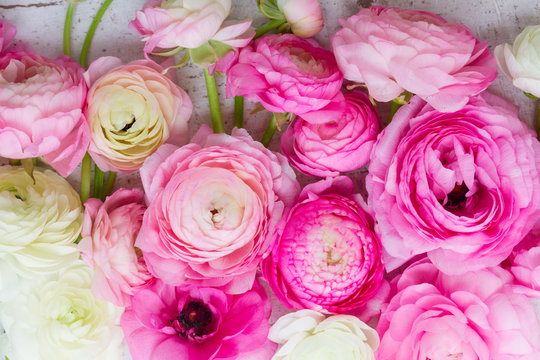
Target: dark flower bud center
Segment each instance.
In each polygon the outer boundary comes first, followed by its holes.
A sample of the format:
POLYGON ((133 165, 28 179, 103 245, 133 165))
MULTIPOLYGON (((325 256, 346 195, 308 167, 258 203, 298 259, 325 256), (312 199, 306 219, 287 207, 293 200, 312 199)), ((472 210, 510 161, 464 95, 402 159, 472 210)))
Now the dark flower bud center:
POLYGON ((465 183, 460 184, 456 184, 453 190, 447 195, 448 199, 447 204, 446 202, 445 207, 451 209, 455 209, 463 206, 463 205, 467 200, 466 194, 469 190, 465 183))
POLYGON ((200 302, 196 301, 191 301, 186 304, 183 309, 175 320, 173 320, 173 326, 179 335, 188 338, 199 338, 212 333, 214 330, 212 325, 213 316, 211 311, 207 306, 200 302))

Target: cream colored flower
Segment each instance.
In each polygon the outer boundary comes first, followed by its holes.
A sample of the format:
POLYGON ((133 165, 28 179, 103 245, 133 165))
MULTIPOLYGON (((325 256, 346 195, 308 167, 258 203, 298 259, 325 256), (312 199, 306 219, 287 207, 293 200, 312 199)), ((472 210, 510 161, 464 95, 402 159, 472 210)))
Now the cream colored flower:
POLYGON ((375 330, 371 328, 356 317, 351 315, 338 315, 327 317, 317 312, 310 310, 302 310, 282 316, 270 329, 269 339, 281 345, 272 360, 326 360, 330 359, 349 360, 375 360, 374 352, 379 344, 379 338, 375 330))
POLYGON ((122 356, 122 343, 123 337, 119 322, 122 310, 109 302, 97 300, 92 294, 91 289, 92 270, 81 260, 77 260, 60 272, 49 277, 38 277, 26 280, 19 293, 13 300, 3 304, 0 310, 0 320, 6 332, 0 341, 6 349, 9 359, 18 360, 120 360, 122 356))
POLYGON ((79 256, 74 242, 80 233, 83 217, 82 207, 77 193, 65 179, 50 170, 43 171, 35 169, 34 174, 35 181, 21 168, 6 166, 0 166, 0 262, 6 262, 17 274, 32 278, 34 273, 50 273, 55 272, 64 267, 79 256))

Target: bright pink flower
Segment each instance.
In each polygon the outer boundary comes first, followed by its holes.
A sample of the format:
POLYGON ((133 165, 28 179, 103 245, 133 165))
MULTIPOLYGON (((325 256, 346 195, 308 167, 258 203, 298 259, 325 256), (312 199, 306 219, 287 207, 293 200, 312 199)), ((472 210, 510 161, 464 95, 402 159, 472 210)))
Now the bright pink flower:
POLYGON ((415 255, 427 252, 429 257, 440 270, 453 275, 499 264, 531 229, 533 220, 538 218, 540 211, 540 145, 533 131, 518 119, 516 107, 489 93, 471 98, 469 103, 456 113, 441 113, 418 97, 398 111, 389 125, 381 134, 373 150, 366 183, 377 223, 376 230, 380 233, 384 248, 390 256, 386 262, 387 269, 395 268, 415 255))
POLYGON ((248 19, 241 21, 225 21, 231 9, 231 0, 209 0, 205 1, 197 0, 170 1, 165 0, 148 0, 141 11, 137 11, 135 20, 130 22, 129 27, 138 32, 146 43, 144 49, 145 53, 151 53, 155 48, 163 49, 182 48, 193 49, 201 47, 211 41, 215 41, 236 48, 246 46, 255 34, 254 30, 250 27, 252 20, 248 19))
POLYGON ((442 18, 429 12, 372 6, 345 20, 341 20, 342 29, 335 34, 332 40, 332 44, 337 61, 346 78, 361 83, 365 83, 371 96, 378 101, 389 101, 399 96, 404 90, 418 95, 441 112, 451 112, 459 110, 467 103, 469 97, 482 92, 493 82, 497 75, 496 61, 487 47, 487 42, 480 43, 466 26, 458 23, 448 23, 442 18))
POLYGON ((271 305, 262 287, 257 282, 252 289, 240 295, 228 295, 219 289, 211 288, 200 288, 190 285, 174 287, 158 281, 151 286, 136 293, 132 300, 132 306, 127 308, 121 319, 121 323, 133 360, 140 360, 224 360, 247 359, 267 360, 271 358, 276 346, 267 341, 269 326, 268 320, 271 312, 271 305))
POLYGON ((292 165, 305 174, 322 177, 335 176, 342 172, 357 170, 369 162, 371 150, 381 129, 381 121, 375 108, 365 94, 359 91, 344 93, 345 101, 333 103, 324 109, 310 113, 306 118, 297 117, 281 137, 282 151, 292 165))
POLYGON ((251 288, 261 258, 269 252, 276 223, 280 220, 285 206, 290 206, 295 201, 299 188, 294 173, 283 156, 269 151, 258 142, 253 141, 244 129, 235 129, 232 136, 224 134, 212 134, 208 126, 202 126, 189 145, 179 148, 169 145, 163 146, 147 160, 140 171, 149 204, 136 245, 141 248, 150 271, 165 282, 176 285, 188 282, 208 286, 222 287, 227 293, 241 293, 251 288))
POLYGON ((509 259, 510 268, 509 269, 514 276, 516 285, 514 290, 530 297, 540 298, 540 231, 533 229, 513 251, 509 259))
POLYGON ((474 360, 532 360, 540 358, 540 324, 534 309, 529 301, 524 295, 513 293, 510 286, 512 277, 508 272, 499 267, 489 268, 456 276, 440 273, 429 261, 423 260, 410 266, 403 274, 393 281, 395 294, 384 308, 376 328, 382 340, 376 355, 378 360, 414 360, 447 359, 474 360))
POLYGON ((2 20, 0 20, 0 53, 5 51, 11 44, 14 41, 16 33, 16 27, 2 20))
POLYGON ((147 269, 141 254, 136 252, 134 245, 135 240, 140 228, 146 207, 142 203, 144 194, 138 190, 119 189, 106 199, 104 203, 94 198, 88 200, 85 204, 85 214, 83 226, 81 233, 82 239, 78 246, 82 257, 94 270, 92 290, 96 296, 123 307, 128 306, 132 295, 137 291, 147 285, 152 278, 147 269))
POLYGON ((322 11, 318 0, 277 0, 276 3, 279 9, 283 14, 291 27, 291 30, 294 34, 303 38, 308 38, 314 36, 322 30, 324 23, 322 11))
POLYGON ((158 65, 150 61, 140 60, 123 65, 120 59, 113 57, 103 57, 93 61, 85 75, 89 88, 86 115, 91 138, 88 152, 101 170, 131 173, 139 169, 145 160, 157 150, 163 143, 170 143, 180 146, 187 142, 189 137, 188 122, 194 106, 186 92, 162 73, 163 69, 158 65))
POLYGON ((373 228, 373 221, 360 204, 363 200, 359 194, 352 194, 352 181, 345 176, 321 181, 306 186, 300 195, 298 203, 282 218, 275 233, 275 244, 270 255, 262 263, 263 274, 276 296, 284 305, 298 309, 306 308, 328 313, 344 313, 354 310, 365 313, 364 319, 374 315, 372 310, 365 308, 369 301, 377 295, 383 276, 382 248, 373 228))
POLYGON ((88 146, 88 133, 82 112, 87 89, 83 77, 84 69, 68 57, 62 55, 54 61, 32 53, 22 52, 7 52, 0 56, 0 156, 16 159, 42 157, 63 176, 69 175, 80 162, 88 146))
POLYGON ((320 47, 314 40, 306 40, 292 34, 283 34, 279 35, 268 35, 241 49, 237 62, 229 70, 227 74, 227 97, 240 95, 247 97, 251 101, 258 101, 269 111, 279 113, 291 113, 299 115, 325 107, 333 100, 341 97, 340 89, 343 81, 343 77, 337 66, 333 54, 329 51, 320 47))

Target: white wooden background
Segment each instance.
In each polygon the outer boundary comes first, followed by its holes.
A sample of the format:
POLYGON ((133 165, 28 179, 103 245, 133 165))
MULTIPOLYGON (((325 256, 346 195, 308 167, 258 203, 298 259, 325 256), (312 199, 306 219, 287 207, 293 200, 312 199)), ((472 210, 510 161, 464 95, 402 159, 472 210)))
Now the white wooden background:
MULTIPOLYGON (((316 37, 323 45, 328 47, 330 38, 339 28, 338 19, 355 14, 360 8, 375 5, 393 6, 430 11, 440 15, 452 22, 461 22, 468 26, 481 41, 488 40, 491 49, 503 42, 512 42, 516 35, 526 26, 540 24, 540 2, 535 0, 387 0, 320 0, 325 18, 325 29, 316 37)), ((17 26, 18 30, 17 39, 30 43, 36 51, 42 55, 54 58, 62 53, 62 30, 67 2, 63 0, 0 0, 0 17, 17 26)), ((137 35, 127 27, 128 22, 133 19, 135 11, 143 6, 145 0, 114 0, 97 31, 90 52, 89 61, 105 55, 117 56, 126 61, 142 58, 142 45, 137 35)), ((193 66, 187 66, 177 71, 179 85, 187 91, 194 104, 194 112, 191 121, 190 131, 194 133, 202 123, 210 123, 206 92, 201 70, 193 66)), ((74 19, 72 48, 74 56, 78 56, 84 37, 92 19, 102 2, 101 0, 87 0, 77 6, 74 19)), ((532 127, 534 116, 534 102, 512 87, 508 81, 501 75, 489 89, 521 107, 520 118, 532 127)), ((254 19, 254 25, 259 27, 265 20, 258 11, 255 0, 233 0, 233 9, 231 18, 240 19, 250 17, 254 19)), ((266 126, 268 114, 261 113, 254 116, 245 116, 246 127, 256 139, 260 138, 266 126)), ((226 130, 232 128, 233 100, 224 98, 223 79, 217 79, 222 97, 222 108, 226 130)), ((139 186, 140 182, 137 175, 120 177, 116 186, 132 187, 139 186)), ((353 175, 360 190, 363 185, 364 170, 360 170, 353 175)), ((286 311, 274 300, 274 319, 286 311)), ((68 179, 78 188, 79 170, 68 179)), ((270 145, 275 151, 279 149, 278 135, 270 145)), ((308 178, 300 176, 301 183, 310 182, 308 178)), ((534 303, 540 317, 540 302, 534 303)), ((254 106, 246 105, 246 114, 254 106)))

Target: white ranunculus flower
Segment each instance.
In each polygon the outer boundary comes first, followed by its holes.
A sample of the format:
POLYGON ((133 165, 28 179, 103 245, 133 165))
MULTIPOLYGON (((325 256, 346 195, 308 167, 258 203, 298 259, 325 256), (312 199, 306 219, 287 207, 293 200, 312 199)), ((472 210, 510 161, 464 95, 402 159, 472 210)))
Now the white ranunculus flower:
MULTIPOLYGON (((35 168, 34 173, 35 182, 22 168, 7 166, 0 166, 0 261, 9 264, 17 274, 27 277, 31 277, 36 273, 50 273, 55 272, 69 264, 79 256, 74 242, 77 238, 82 227, 83 211, 79 196, 66 180, 50 170, 41 171, 35 168)), ((6 281, 0 273, 0 286, 6 281)))
POLYGON ((379 345, 378 333, 353 315, 337 315, 328 317, 311 310, 301 310, 283 316, 271 327, 269 335, 270 340, 281 345, 272 360, 325 360, 329 359, 350 360, 375 360, 374 352, 379 345))
POLYGON ((92 269, 81 260, 76 260, 71 265, 53 275, 24 280, 16 297, 12 300, 1 305, 0 312, 0 320, 6 331, 0 340, 10 360, 122 360, 122 346, 123 336, 119 323, 122 309, 108 302, 95 299, 91 291, 92 269))
POLYGON ((540 25, 526 27, 515 39, 513 45, 505 44, 498 45, 495 49, 494 53, 498 64, 501 69, 511 81, 513 85, 527 93, 540 97, 540 25))

